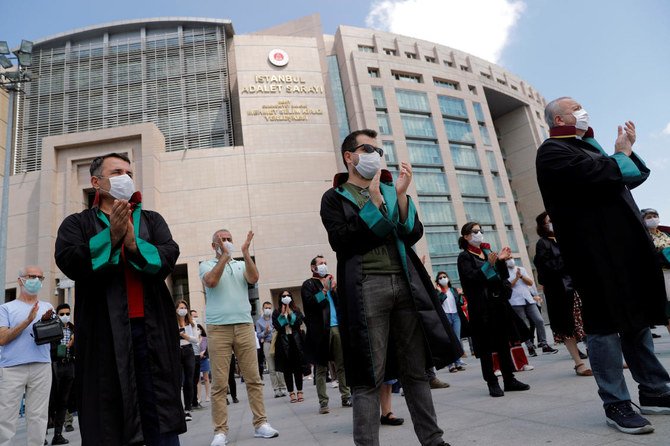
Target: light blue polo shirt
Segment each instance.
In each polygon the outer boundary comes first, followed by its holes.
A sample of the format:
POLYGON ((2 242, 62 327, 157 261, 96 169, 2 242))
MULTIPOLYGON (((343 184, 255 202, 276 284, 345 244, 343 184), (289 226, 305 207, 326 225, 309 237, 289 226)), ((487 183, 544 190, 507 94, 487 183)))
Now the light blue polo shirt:
MULTIPOLYGON (((49 309, 53 309, 53 306, 47 302, 39 301, 39 307, 36 318, 12 341, 1 348, 0 353, 0 367, 3 368, 32 363, 51 363, 50 350, 50 344, 38 345, 35 343, 33 335, 33 324, 39 320, 49 309)), ((28 304, 18 299, 13 300, 13 301, 0 305, 0 327, 5 327, 12 328, 18 325, 26 319, 29 315, 33 305, 28 304)))
MULTIPOLYGON (((248 293, 248 284, 244 276, 245 268, 245 262, 231 259, 226 265, 218 284, 213 289, 205 286, 206 308, 206 323, 214 325, 227 325, 243 323, 253 323, 248 293)), ((217 263, 217 259, 211 259, 201 263, 199 267, 199 275, 202 281, 205 274, 212 270, 217 263)))

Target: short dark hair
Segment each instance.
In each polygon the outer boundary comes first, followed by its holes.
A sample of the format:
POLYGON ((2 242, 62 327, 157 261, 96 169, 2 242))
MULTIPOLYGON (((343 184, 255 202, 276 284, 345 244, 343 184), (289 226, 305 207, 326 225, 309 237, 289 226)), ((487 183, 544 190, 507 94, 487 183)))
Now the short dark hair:
POLYGON ((92 161, 89 170, 91 176, 100 176, 103 163, 105 159, 110 158, 117 158, 122 160, 130 164, 130 159, 124 154, 117 153, 113 152, 108 154, 97 157, 92 161))
POLYGON ((193 312, 198 312, 198 310, 192 309, 190 311, 191 315, 193 312))
POLYGON ((473 222, 468 222, 462 227, 461 232, 461 236, 458 240, 459 249, 466 250, 469 244, 469 242, 463 237, 472 233, 472 228, 475 226, 482 226, 477 222, 471 221, 473 222))
POLYGON ((310 265, 311 266, 316 266, 316 263, 317 259, 322 258, 326 258, 322 255, 317 255, 311 260, 310 265))
POLYGON ((71 310, 71 309, 70 305, 66 303, 61 303, 63 304, 58 305, 56 309, 56 313, 58 313, 60 310, 65 309, 71 310))
POLYGON ((267 301, 263 302, 262 306, 263 308, 266 304, 271 306, 271 307, 273 306, 271 302, 267 301))
POLYGON ((376 138, 378 134, 375 130, 369 129, 362 129, 350 133, 343 141, 341 147, 341 151, 342 159, 346 167, 346 162, 344 158, 344 154, 349 151, 353 151, 357 145, 356 139, 358 135, 363 135, 367 136, 371 138, 376 138))
POLYGON ((537 234, 541 237, 547 237, 551 236, 551 232, 547 229, 545 224, 544 221, 548 215, 547 211, 543 211, 542 213, 537 216, 535 220, 536 222, 536 230, 537 234))

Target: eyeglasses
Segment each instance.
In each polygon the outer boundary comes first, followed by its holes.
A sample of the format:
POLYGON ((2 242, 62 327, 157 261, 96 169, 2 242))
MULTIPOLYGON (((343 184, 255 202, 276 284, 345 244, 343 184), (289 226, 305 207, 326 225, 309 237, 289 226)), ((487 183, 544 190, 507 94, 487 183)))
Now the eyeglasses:
POLYGON ((27 274, 29 275, 25 275, 22 277, 29 279, 38 279, 41 281, 42 281, 46 278, 45 277, 41 275, 27 274))
POLYGON ((482 233, 482 231, 480 230, 474 230, 469 233, 472 234, 482 233))
POLYGON ((58 316, 63 316, 65 315, 69 316, 70 314, 70 312, 66 312, 68 313, 59 313, 58 316))
POLYGON ((376 152, 382 157, 384 152, 383 149, 374 146, 369 144, 362 144, 358 146, 357 146, 352 150, 350 151, 354 152, 360 148, 364 149, 366 153, 371 153, 376 152))

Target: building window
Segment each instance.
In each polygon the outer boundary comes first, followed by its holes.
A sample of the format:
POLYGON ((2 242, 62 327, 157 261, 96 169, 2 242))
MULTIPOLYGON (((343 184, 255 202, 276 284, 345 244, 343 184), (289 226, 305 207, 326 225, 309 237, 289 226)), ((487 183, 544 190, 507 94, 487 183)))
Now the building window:
MULTIPOLYGON (((480 198, 468 197, 463 199, 463 205, 466 215, 467 221, 476 221, 483 225, 487 224, 491 225, 495 224, 490 204, 485 198, 480 198)), ((485 236, 490 235, 485 232, 485 236)), ((481 229, 484 233, 484 228, 481 229)))
POLYGON ((507 237, 509 246, 512 252, 519 252, 519 250, 516 236, 514 230, 510 228, 506 232, 507 237))
POLYGON ((501 212, 503 219, 503 223, 506 225, 512 225, 511 215, 509 209, 509 205, 506 203, 501 203, 503 202, 499 203, 501 212))
POLYGON ((492 78, 493 77, 489 74, 485 72, 480 72, 480 75, 485 78, 491 80, 492 78))
POLYGON ((437 63, 437 61, 435 57, 429 56, 425 56, 425 58, 426 62, 433 63, 437 63))
POLYGON ((490 171, 495 172, 499 171, 498 170, 497 162, 493 151, 488 150, 485 152, 488 163, 490 171))
POLYGON ((421 74, 405 73, 393 71, 392 72, 392 76, 397 80, 406 82, 417 83, 423 83, 421 74))
POLYGON ((492 251, 497 251, 502 248, 498 232, 496 230, 494 225, 481 225, 481 230, 485 235, 485 239, 490 243, 492 251))
POLYGON ((475 116, 478 122, 483 123, 485 122, 485 119, 482 106, 479 102, 473 102, 473 106, 475 114, 475 116))
POLYGON ((426 225, 456 225, 456 220, 452 204, 447 196, 418 196, 422 217, 421 221, 426 225))
POLYGON ((542 135, 543 139, 544 140, 548 139, 549 136, 546 130, 543 126, 540 126, 540 131, 542 135))
POLYGON ((488 196, 482 174, 478 171, 457 171, 457 179, 462 196, 467 196, 484 197, 488 196))
POLYGON ((448 187, 445 174, 442 168, 420 167, 414 167, 412 170, 417 192, 420 195, 424 194, 435 195, 448 195, 448 187))
POLYGON ((486 146, 491 146, 491 141, 488 129, 486 126, 487 125, 479 124, 479 129, 483 144, 486 146))
POLYGON ((377 109, 381 108, 385 109, 386 105, 384 93, 382 87, 372 87, 372 92, 374 104, 377 109))
POLYGON ((418 59, 418 57, 416 53, 409 52, 405 52, 406 57, 410 59, 418 59))
POLYGON ((439 146, 436 142, 422 141, 407 141, 407 147, 409 154, 410 161, 413 165, 417 164, 430 165, 438 165, 442 166, 443 164, 439 146))
MULTIPOLYGON (((447 256, 431 256, 431 261, 433 273, 433 278, 437 273, 438 271, 442 271, 446 272, 453 286, 460 286, 460 281, 458 272, 457 261, 457 255, 447 256)), ((429 247, 430 250, 430 244, 429 247)))
POLYGON ((439 95, 438 99, 440 110, 443 116, 463 118, 467 119, 468 116, 464 100, 459 98, 456 98, 448 96, 443 96, 439 95))
POLYGON ((378 68, 376 68, 368 67, 368 73, 369 77, 375 78, 379 78, 380 76, 380 72, 378 68))
POLYGON ((328 69, 330 80, 331 88, 333 92, 333 96, 337 120, 340 139, 343 140, 350 132, 346 107, 338 63, 337 56, 335 55, 327 56, 328 69))
POLYGON ((507 83, 504 79, 496 78, 496 81, 500 84, 506 86, 507 84, 507 83))
POLYGON ((384 135, 389 135, 392 133, 389 118, 387 112, 377 112, 377 116, 379 129, 379 134, 384 135))
POLYGON ((382 147, 384 151, 384 155, 387 165, 393 164, 397 166, 398 162, 394 142, 390 141, 382 141, 382 147))
POLYGON ((471 70, 469 66, 465 65, 460 65, 460 69, 463 71, 467 72, 471 72, 471 70))
POLYGON ((404 132, 406 137, 427 138, 436 138, 434 125, 431 117, 429 116, 410 114, 404 113, 400 113, 401 120, 404 132))
POLYGON ((383 50, 386 55, 397 56, 397 51, 394 49, 384 48, 383 50))
POLYGON ((450 119, 442 119, 450 142, 454 142, 475 143, 474 138, 471 127, 469 123, 458 120, 450 119))
POLYGON ((187 264, 176 264, 171 275, 172 290, 171 294, 174 301, 183 300, 190 303, 189 294, 189 285, 187 269, 187 264))
POLYGON ((493 176, 493 181, 496 192, 496 196, 499 198, 504 198, 505 196, 502 180, 499 174, 494 173, 493 176))
POLYGON ((476 149, 472 145, 450 144, 450 150, 453 163, 456 168, 476 169, 480 170, 480 163, 478 158, 476 149))
POLYGON ((448 60, 444 60, 443 62, 445 66, 450 67, 448 68, 453 68, 454 66, 454 62, 448 60))
POLYGON ((475 86, 469 85, 468 84, 468 88, 471 94, 476 95, 477 95, 477 90, 475 86))
POLYGON ((430 255, 440 255, 457 254, 461 251, 458 245, 459 233, 453 226, 437 226, 433 227, 428 227, 425 231, 430 255))
POLYGON ((434 85, 440 87, 442 87, 454 90, 460 90, 460 86, 458 82, 454 81, 451 81, 437 78, 433 78, 434 85))
POLYGON ((400 110, 416 111, 423 112, 430 112, 430 107, 426 93, 416 91, 408 90, 396 89, 396 98, 400 110))
POLYGON ((358 50, 362 52, 372 53, 376 52, 374 50, 374 46, 365 45, 361 45, 359 44, 358 46, 358 50))
POLYGON ((514 85, 511 85, 511 89, 515 91, 518 91, 518 87, 514 85))

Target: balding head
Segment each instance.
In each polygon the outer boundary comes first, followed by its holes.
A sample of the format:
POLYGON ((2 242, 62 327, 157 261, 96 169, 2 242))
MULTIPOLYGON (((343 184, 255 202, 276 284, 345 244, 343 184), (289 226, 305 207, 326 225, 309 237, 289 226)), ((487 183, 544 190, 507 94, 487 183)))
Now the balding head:
POLYGON ((548 124, 549 128, 553 128, 557 126, 554 119, 562 113, 561 101, 572 98, 565 96, 553 100, 546 105, 544 112, 544 118, 546 123, 548 124))

